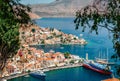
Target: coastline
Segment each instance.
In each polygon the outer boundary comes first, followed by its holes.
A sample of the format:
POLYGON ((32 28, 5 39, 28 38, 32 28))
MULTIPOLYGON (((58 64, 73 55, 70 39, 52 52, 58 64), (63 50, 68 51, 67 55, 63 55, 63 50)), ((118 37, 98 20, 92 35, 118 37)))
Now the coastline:
POLYGON ((82 65, 82 63, 78 63, 78 64, 66 65, 66 66, 54 67, 42 70, 44 71, 42 72, 46 72, 54 70, 65 69, 70 68, 81 67, 82 65))
POLYGON ((41 18, 77 18, 74 16, 41 16, 41 18))
MULTIPOLYGON (((41 70, 44 72, 48 72, 53 70, 64 69, 70 68, 81 67, 82 65, 82 63, 78 63, 76 64, 72 64, 64 66, 53 67, 44 69, 38 69, 41 70)), ((25 73, 17 74, 9 76, 4 77, 0 79, 0 81, 3 79, 9 80, 15 78, 25 76, 29 74, 31 72, 27 72, 25 73)), ((33 70, 33 72, 34 72, 34 71, 33 70)))
POLYGON ((89 42, 84 43, 86 44, 75 43, 77 44, 68 43, 70 44, 31 44, 28 46, 33 46, 46 45, 82 45, 80 46, 85 45, 89 42))

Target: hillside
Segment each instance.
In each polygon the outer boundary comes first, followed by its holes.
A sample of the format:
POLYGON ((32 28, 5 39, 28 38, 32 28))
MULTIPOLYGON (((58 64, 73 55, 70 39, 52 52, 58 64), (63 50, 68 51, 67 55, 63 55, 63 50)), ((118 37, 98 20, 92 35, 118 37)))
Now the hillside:
POLYGON ((20 39, 21 45, 27 44, 30 45, 46 44, 78 44, 82 45, 87 44, 86 40, 85 39, 81 39, 74 35, 70 34, 66 34, 61 31, 58 30, 53 28, 42 28, 35 25, 28 25, 28 27, 26 27, 23 25, 22 25, 19 31, 20 33, 20 39))
POLYGON ((48 4, 43 4, 31 5, 32 11, 33 12, 43 17, 49 17, 53 16, 57 17, 58 16, 65 17, 70 16, 74 16, 76 11, 87 5, 92 3, 94 1, 92 0, 57 0, 53 2, 48 4))

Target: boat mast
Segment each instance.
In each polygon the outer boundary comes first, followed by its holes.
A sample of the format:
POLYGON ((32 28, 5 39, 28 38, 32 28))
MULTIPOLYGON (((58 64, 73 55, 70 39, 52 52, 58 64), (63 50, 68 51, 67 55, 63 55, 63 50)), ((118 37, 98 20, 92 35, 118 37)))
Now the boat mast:
POLYGON ((86 60, 88 60, 88 53, 86 53, 86 60))
POLYGON ((107 49, 107 64, 108 62, 108 47, 107 49))

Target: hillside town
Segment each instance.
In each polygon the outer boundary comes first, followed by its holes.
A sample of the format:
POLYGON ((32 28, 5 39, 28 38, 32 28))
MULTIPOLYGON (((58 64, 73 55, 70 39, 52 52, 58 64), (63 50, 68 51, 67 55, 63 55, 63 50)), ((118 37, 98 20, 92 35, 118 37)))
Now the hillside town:
POLYGON ((23 24, 22 27, 20 29, 20 41, 22 45, 25 44, 32 45, 36 45, 40 44, 38 45, 45 44, 43 45, 48 44, 78 44, 83 45, 87 44, 87 41, 85 39, 81 38, 80 38, 77 36, 70 34, 66 34, 64 33, 60 30, 58 30, 54 28, 48 28, 50 27, 46 28, 42 28, 35 25, 31 25, 26 28, 26 26, 25 28, 23 24))
POLYGON ((6 76, 10 76, 18 74, 22 74, 34 71, 35 70, 39 69, 46 70, 44 69, 50 70, 50 68, 54 68, 55 69, 57 67, 66 66, 70 65, 71 68, 71 64, 76 64, 81 63, 83 59, 78 56, 70 54, 69 52, 62 53, 60 52, 54 52, 54 50, 50 50, 49 52, 44 52, 44 50, 42 49, 37 49, 33 47, 29 47, 32 45, 37 45, 56 44, 76 44, 83 45, 87 44, 86 40, 82 38, 80 38, 74 35, 70 34, 66 34, 62 32, 61 31, 54 28, 41 28, 35 25, 27 25, 29 26, 25 28, 23 24, 19 31, 20 33, 20 40, 21 46, 16 55, 8 60, 4 69, 0 76, 2 77, 6 76))
POLYGON ((17 54, 12 58, 7 61, 6 66, 4 69, 2 74, 1 77, 9 76, 12 75, 10 76, 17 74, 26 73, 24 72, 29 72, 39 69, 48 69, 49 71, 49 68, 54 67, 59 67, 68 65, 72 64, 81 63, 83 59, 78 56, 70 54, 66 52, 66 53, 55 52, 52 50, 46 53, 45 54, 44 50, 37 50, 36 48, 30 47, 27 45, 22 45, 24 46, 20 49, 19 50, 17 54))

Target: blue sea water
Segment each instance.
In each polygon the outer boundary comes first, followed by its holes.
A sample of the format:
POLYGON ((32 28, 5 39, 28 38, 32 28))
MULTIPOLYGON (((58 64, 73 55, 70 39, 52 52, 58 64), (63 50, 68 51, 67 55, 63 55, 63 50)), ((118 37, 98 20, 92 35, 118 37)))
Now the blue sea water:
MULTIPOLYGON (((100 57, 105 58, 107 58, 107 48, 108 50, 109 56, 108 56, 111 61, 113 61, 110 59, 112 54, 114 54, 114 50, 112 46, 112 40, 113 39, 109 38, 109 35, 107 30, 103 28, 101 29, 99 29, 99 35, 96 35, 95 32, 91 33, 87 33, 90 31, 86 29, 86 31, 84 32, 80 32, 82 31, 81 27, 77 30, 75 30, 75 24, 73 22, 74 18, 41 18, 43 19, 39 19, 35 20, 36 24, 40 26, 41 27, 49 27, 56 28, 64 32, 64 33, 73 34, 80 37, 80 36, 78 35, 83 34, 83 38, 85 38, 87 40, 88 44, 84 46, 76 45, 42 45, 34 46, 38 49, 44 49, 46 53, 47 52, 51 50, 53 50, 57 52, 63 52, 63 53, 68 51, 69 52, 72 54, 77 55, 81 57, 85 58, 85 54, 88 53, 89 57, 89 59, 95 59, 95 57, 99 57, 99 54, 99 53, 103 53, 102 54, 100 57)), ((76 67, 78 68, 73 68, 57 70, 46 72, 46 76, 45 80, 41 80, 34 78, 30 76, 26 77, 25 76, 9 80, 10 81, 100 81, 104 79, 108 78, 111 76, 102 75, 93 71, 86 69, 82 67, 76 67)))

